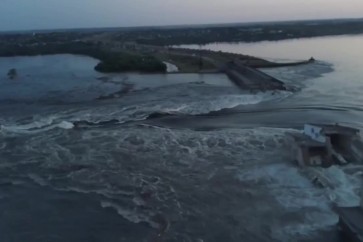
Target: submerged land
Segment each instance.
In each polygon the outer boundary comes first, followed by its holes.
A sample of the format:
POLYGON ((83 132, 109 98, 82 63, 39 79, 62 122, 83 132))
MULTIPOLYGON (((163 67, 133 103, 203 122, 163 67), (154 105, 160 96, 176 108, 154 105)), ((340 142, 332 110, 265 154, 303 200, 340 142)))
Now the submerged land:
POLYGON ((272 67, 305 64, 314 61, 314 59, 293 63, 276 63, 255 57, 246 55, 205 50, 196 50, 176 48, 176 46, 184 44, 206 44, 214 42, 249 42, 269 40, 277 40, 297 38, 363 33, 363 19, 347 19, 345 20, 319 20, 286 22, 212 25, 186 26, 152 27, 126 28, 95 29, 37 31, 0 33, 0 56, 5 57, 62 54, 73 54, 89 56, 100 60, 99 64, 95 66, 95 70, 103 73, 124 72, 162 73, 167 71, 166 62, 177 66, 179 71, 183 73, 188 72, 225 72, 233 79, 246 71, 238 68, 236 76, 236 66, 244 66, 249 68, 272 67))

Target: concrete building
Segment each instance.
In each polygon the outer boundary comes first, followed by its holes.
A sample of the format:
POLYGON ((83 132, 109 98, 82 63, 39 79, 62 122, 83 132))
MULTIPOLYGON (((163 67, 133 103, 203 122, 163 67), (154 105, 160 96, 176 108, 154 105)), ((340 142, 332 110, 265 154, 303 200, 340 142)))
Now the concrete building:
POLYGON ((324 143, 325 143, 330 140, 331 143, 340 146, 344 146, 349 145, 353 138, 356 138, 359 134, 359 130, 354 128, 342 126, 337 124, 333 125, 310 124, 306 124, 304 127, 304 134, 308 136, 312 139, 319 142, 324 143))
POLYGON ((319 166, 328 167, 334 164, 345 164, 354 161, 361 161, 363 154, 362 150, 363 146, 360 138, 358 129, 336 125, 306 124, 302 136, 296 136, 295 139, 297 146, 297 161, 300 166, 319 166))
POLYGON ((300 139, 296 137, 295 139, 297 146, 296 148, 297 156, 296 156, 298 164, 302 167, 309 166, 322 166, 327 167, 331 165, 332 164, 332 160, 327 148, 324 143, 317 142, 313 140, 308 140, 304 139, 305 137, 300 138, 300 139))
MULTIPOLYGON (((359 135, 360 131, 357 129, 337 125, 306 124, 304 127, 303 133, 294 137, 296 142, 297 156, 297 161, 300 166, 320 166, 327 167, 334 164, 345 164, 349 162, 362 162, 362 157, 363 144, 359 135)), ((339 216, 338 226, 341 237, 341 241, 359 242, 363 242, 363 185, 362 187, 360 205, 355 207, 337 207, 336 211, 339 216)), ((329 187, 329 182, 323 175, 319 173, 317 169, 309 169, 312 171, 316 171, 312 176, 312 181, 324 187, 329 187)))

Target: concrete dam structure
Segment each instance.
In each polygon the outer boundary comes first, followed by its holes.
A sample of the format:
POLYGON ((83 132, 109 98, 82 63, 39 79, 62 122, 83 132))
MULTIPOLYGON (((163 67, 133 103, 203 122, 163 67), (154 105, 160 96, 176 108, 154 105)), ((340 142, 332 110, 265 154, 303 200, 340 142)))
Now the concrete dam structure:
POLYGON ((243 61, 238 60, 234 60, 227 63, 225 65, 222 69, 227 75, 235 84, 235 85, 244 90, 258 91, 281 90, 287 90, 283 82, 269 75, 254 68, 245 65, 243 61))

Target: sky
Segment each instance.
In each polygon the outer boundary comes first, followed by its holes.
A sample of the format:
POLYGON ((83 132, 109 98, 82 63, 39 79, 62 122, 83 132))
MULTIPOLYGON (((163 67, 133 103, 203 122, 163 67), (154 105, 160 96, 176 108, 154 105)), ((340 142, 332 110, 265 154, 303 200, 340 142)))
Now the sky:
POLYGON ((236 0, 61 0, 0 0, 0 31, 69 28, 108 27, 144 26, 165 25, 229 23, 286 20, 344 18, 358 18, 363 17, 363 0, 236 0))

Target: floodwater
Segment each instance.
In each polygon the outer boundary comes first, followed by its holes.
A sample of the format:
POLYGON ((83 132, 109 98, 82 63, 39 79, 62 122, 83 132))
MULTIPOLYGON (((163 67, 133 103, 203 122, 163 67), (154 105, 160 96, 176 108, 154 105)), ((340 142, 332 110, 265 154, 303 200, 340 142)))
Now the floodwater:
POLYGON ((112 242, 127 241, 293 241, 337 241, 335 205, 354 206, 358 204, 363 167, 358 164, 326 169, 313 168, 329 179, 333 188, 326 189, 313 186, 305 171, 295 166, 291 134, 297 133, 305 122, 338 122, 361 128, 363 117, 362 107, 363 71, 359 68, 363 63, 363 54, 357 50, 363 41, 362 35, 245 44, 214 44, 204 48, 226 50, 282 60, 306 59, 314 56, 318 62, 304 66, 263 70, 282 79, 297 92, 250 93, 238 90, 224 75, 198 74, 143 75, 136 74, 104 75, 92 70, 98 61, 87 57, 65 55, 34 57, 0 58, 0 210, 0 240, 5 242, 86 241, 112 242), (9 80, 6 75, 10 68, 17 68, 17 78, 9 80))

